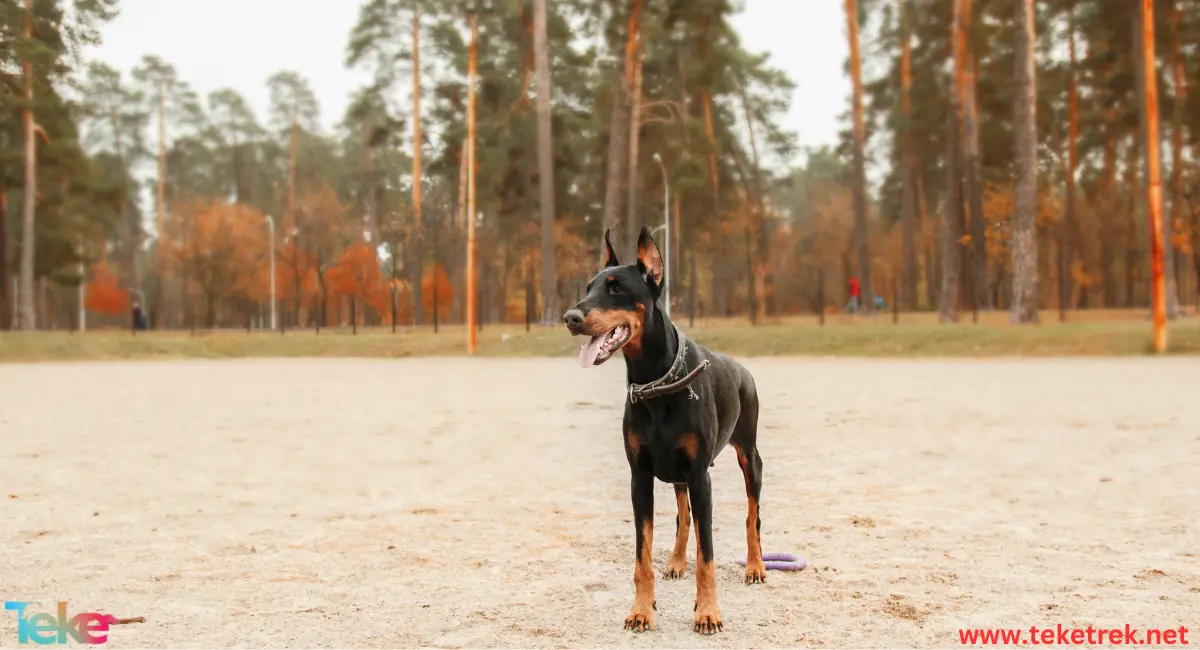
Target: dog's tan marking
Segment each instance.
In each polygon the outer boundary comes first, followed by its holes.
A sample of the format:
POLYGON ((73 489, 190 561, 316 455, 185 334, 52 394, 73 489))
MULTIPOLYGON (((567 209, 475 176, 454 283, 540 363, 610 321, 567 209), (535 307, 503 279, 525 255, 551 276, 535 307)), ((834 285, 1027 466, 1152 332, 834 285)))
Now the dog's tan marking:
POLYGON ((643 523, 642 533, 643 541, 641 551, 636 559, 634 572, 635 598, 629 614, 625 620, 624 628, 640 632, 654 629, 654 574, 651 561, 652 553, 653 525, 652 521, 647 521, 643 523))
POLYGON ((757 500, 752 493, 752 484, 748 464, 748 460, 741 449, 735 446, 738 462, 743 472, 748 501, 748 510, 746 522, 747 555, 744 578, 746 584, 766 583, 766 569, 762 557, 761 544, 759 530, 759 506, 757 500))
POLYGON ((687 567, 686 549, 690 526, 690 508, 688 494, 686 485, 675 485, 677 508, 677 529, 673 550, 669 558, 664 576, 665 579, 678 579, 684 577, 687 567))
POLYGON ((677 444, 677 448, 684 452, 689 460, 696 458, 699 447, 698 438, 695 433, 687 433, 680 436, 677 444))
POLYGON ((628 341, 621 349, 627 357, 636 359, 641 355, 642 349, 642 340, 643 326, 645 315, 645 308, 642 304, 638 304, 636 308, 636 312, 623 312, 630 315, 630 320, 626 323, 629 327, 630 332, 628 341))
POLYGON ((696 551, 697 549, 696 580, 697 590, 694 617, 694 631, 701 634, 710 635, 722 630, 723 625, 717 600, 716 581, 713 558, 703 556, 699 536, 697 534, 696 551))

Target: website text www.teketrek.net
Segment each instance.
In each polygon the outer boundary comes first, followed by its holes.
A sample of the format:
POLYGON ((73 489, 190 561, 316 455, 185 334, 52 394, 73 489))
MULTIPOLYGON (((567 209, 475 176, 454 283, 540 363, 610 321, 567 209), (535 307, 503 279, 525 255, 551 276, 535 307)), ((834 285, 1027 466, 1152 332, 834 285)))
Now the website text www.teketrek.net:
POLYGON ((1145 645, 1190 646, 1189 629, 1185 627, 1141 630, 1128 624, 1121 628, 1098 628, 1090 626, 1085 628, 1069 628, 1060 624, 1054 627, 1039 627, 998 629, 958 629, 960 643, 967 645, 1089 645, 1145 645))

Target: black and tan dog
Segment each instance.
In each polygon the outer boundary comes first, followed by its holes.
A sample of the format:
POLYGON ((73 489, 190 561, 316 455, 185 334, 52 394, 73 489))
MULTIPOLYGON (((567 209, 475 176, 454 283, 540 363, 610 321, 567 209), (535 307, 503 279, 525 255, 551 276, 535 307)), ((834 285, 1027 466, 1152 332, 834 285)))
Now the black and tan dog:
POLYGON ((621 349, 626 360, 628 389, 622 429, 625 451, 632 475, 631 486, 636 538, 634 579, 635 599, 624 626, 637 632, 653 629, 655 605, 652 555, 654 478, 674 485, 678 510, 675 542, 663 578, 682 578, 687 568, 686 551, 690 518, 695 520, 697 553, 694 631, 708 635, 723 629, 717 600, 712 533, 712 502, 709 466, 727 444, 733 447, 744 476, 748 499, 746 584, 766 582, 759 538, 759 500, 763 465, 756 447, 758 400, 754 381, 748 371, 725 355, 713 353, 687 339, 657 305, 665 274, 660 253, 648 230, 641 230, 636 264, 619 265, 606 231, 604 268, 590 281, 585 298, 565 313, 564 320, 572 334, 592 337, 581 349, 580 362, 585 367, 601 364, 621 349))

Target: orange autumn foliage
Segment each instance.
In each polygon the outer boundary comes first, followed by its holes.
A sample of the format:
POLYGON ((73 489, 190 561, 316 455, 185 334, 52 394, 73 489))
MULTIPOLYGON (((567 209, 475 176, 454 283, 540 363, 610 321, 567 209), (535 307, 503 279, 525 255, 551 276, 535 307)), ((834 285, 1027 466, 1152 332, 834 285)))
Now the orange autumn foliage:
POLYGON ((90 275, 90 279, 85 285, 85 307, 88 311, 109 316, 122 316, 130 309, 129 293, 120 286, 118 278, 111 270, 106 260, 102 260, 93 267, 90 275))
MULTIPOLYGON (((560 300, 563 304, 572 304, 575 300, 574 288, 582 278, 590 277, 597 270, 599 262, 589 243, 572 228, 568 219, 558 219, 555 223, 555 258, 560 300)), ((507 276, 508 295, 503 317, 505 322, 516 324, 525 322, 526 297, 524 292, 530 268, 535 270, 534 285, 535 301, 533 318, 537 319, 541 309, 541 294, 536 272, 541 268, 540 225, 531 221, 522 228, 521 235, 523 251, 511 266, 507 276)))
POLYGON ((436 286, 438 319, 443 322, 449 320, 453 302, 454 290, 444 266, 436 265, 426 271, 422 280, 422 299, 423 311, 428 319, 432 319, 434 311, 434 295, 436 286))
POLYGON ((326 275, 329 292, 327 307, 333 313, 337 306, 333 301, 339 297, 352 297, 358 307, 356 311, 356 320, 361 324, 364 320, 363 307, 370 307, 386 321, 390 321, 390 306, 391 296, 389 286, 381 271, 379 260, 374 249, 365 243, 358 242, 344 249, 339 255, 334 266, 330 268, 326 275))
POLYGON ((277 250, 276 272, 277 298, 282 304, 308 306, 320 292, 315 271, 317 265, 311 255, 290 242, 277 250))
POLYGON ((171 238, 174 246, 163 253, 165 263, 175 267, 188 284, 191 294, 189 298, 204 315, 204 324, 209 327, 216 326, 221 314, 246 314, 254 303, 260 302, 269 296, 269 250, 268 233, 264 214, 248 206, 220 201, 201 201, 186 202, 177 207, 178 218, 171 238))
POLYGON ((383 283, 378 259, 374 250, 363 243, 356 243, 343 250, 337 258, 335 266, 329 269, 327 279, 331 293, 366 298, 371 292, 379 290, 383 283))

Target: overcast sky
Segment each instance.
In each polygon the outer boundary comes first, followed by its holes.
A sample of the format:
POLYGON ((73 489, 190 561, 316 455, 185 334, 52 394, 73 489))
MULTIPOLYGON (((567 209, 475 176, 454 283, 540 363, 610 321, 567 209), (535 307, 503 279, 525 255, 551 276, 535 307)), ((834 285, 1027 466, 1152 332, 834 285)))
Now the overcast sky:
MULTIPOLYGON (((321 104, 323 124, 331 127, 342 115, 351 92, 366 81, 364 74, 344 68, 345 47, 360 4, 355 0, 121 0, 121 15, 103 29, 103 43, 91 55, 127 72, 146 54, 155 54, 174 64, 182 77, 203 95, 219 88, 232 87, 245 96, 263 122, 269 96, 264 82, 273 72, 292 68, 309 78, 321 104)), ((785 71, 798 84, 786 125, 798 134, 802 145, 810 146, 833 143, 837 133, 837 117, 846 107, 850 84, 841 71, 847 50, 842 3, 835 0, 745 0, 745 11, 733 20, 748 50, 769 53, 773 64, 785 71)))

